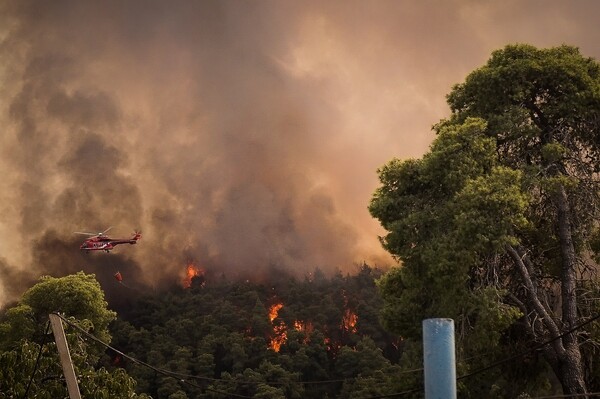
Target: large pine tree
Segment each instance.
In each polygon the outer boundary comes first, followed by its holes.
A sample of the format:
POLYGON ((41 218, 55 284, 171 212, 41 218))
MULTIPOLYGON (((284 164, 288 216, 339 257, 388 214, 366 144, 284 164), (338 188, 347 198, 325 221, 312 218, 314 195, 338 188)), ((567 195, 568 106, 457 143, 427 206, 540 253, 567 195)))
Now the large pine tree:
POLYGON ((465 330, 475 337, 489 331, 488 344, 498 344, 500 335, 510 325, 523 324, 527 341, 536 344, 551 342, 543 347, 545 358, 560 382, 565 394, 581 394, 587 391, 579 329, 572 331, 599 308, 590 306, 585 296, 596 289, 595 264, 591 261, 598 232, 598 174, 600 167, 600 65, 594 60, 582 56, 576 48, 565 46, 542 50, 528 45, 510 45, 493 53, 487 64, 473 72, 447 96, 452 115, 434 127, 437 137, 429 153, 419 160, 392 161, 379 170, 382 185, 373 196, 369 210, 389 232, 382 240, 387 249, 403 262, 403 267, 388 274, 380 283, 386 300, 385 315, 389 326, 400 334, 414 328, 421 316, 441 316, 457 318, 465 330))

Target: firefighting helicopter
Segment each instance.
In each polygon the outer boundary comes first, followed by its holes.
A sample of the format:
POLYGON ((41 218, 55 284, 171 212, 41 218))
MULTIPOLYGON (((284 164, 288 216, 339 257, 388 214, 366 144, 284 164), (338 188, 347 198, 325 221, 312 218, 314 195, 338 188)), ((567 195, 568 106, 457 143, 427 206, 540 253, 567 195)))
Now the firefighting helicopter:
POLYGON ((122 244, 136 244, 141 237, 141 232, 136 230, 130 238, 111 238, 105 235, 112 227, 110 227, 100 233, 78 232, 73 232, 76 234, 80 234, 90 236, 80 245, 80 249, 87 252, 92 251, 104 251, 108 253, 117 245, 122 244))

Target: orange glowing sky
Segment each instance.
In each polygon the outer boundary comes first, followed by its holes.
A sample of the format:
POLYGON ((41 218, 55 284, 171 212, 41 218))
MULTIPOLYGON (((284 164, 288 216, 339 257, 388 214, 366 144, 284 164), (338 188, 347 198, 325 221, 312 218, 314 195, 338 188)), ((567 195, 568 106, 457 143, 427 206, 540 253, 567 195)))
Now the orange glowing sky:
POLYGON ((600 30, 597 23, 600 3, 593 1, 477 1, 473 0, 377 1, 111 1, 0 1, 0 122, 4 132, 0 137, 0 281, 0 303, 18 295, 24 286, 12 283, 21 270, 33 270, 32 275, 69 272, 84 266, 68 252, 75 242, 71 232, 84 229, 95 231, 111 226, 125 234, 138 227, 144 231, 144 242, 117 260, 135 262, 150 283, 167 274, 179 275, 181 266, 174 258, 195 258, 204 266, 249 274, 271 265, 305 274, 314 268, 351 270, 358 261, 381 265, 393 263, 376 238, 383 233, 366 209, 377 182, 376 169, 392 158, 418 157, 426 151, 433 137, 429 127, 448 114, 444 95, 469 72, 485 63, 491 52, 509 43, 526 42, 543 48, 567 43, 579 47, 584 55, 600 58, 600 30))

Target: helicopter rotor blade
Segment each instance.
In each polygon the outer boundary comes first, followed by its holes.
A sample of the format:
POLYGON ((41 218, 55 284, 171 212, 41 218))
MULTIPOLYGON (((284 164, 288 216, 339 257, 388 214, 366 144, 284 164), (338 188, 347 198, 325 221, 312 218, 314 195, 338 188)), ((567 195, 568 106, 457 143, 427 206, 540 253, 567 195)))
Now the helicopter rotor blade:
POLYGON ((99 233, 99 235, 103 235, 109 231, 109 230, 113 228, 113 226, 111 226, 109 227, 101 233, 99 233))
POLYGON ((90 236, 94 236, 98 235, 96 233, 82 232, 74 232, 74 234, 78 234, 90 236))

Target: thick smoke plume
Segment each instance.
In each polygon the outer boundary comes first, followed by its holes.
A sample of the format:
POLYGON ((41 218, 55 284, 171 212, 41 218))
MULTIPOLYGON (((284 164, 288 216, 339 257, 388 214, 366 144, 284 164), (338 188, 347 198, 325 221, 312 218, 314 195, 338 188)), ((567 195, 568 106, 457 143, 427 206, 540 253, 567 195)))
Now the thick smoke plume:
POLYGON ((375 169, 393 157, 420 156, 432 138, 428 127, 447 114, 443 95, 468 72, 482 64, 493 50, 516 40, 546 47, 566 43, 580 46, 585 55, 598 56, 597 2, 544 1, 491 3, 470 1, 397 2, 309 1, 298 2, 162 1, 8 1, 0 3, 0 120, 2 128, 0 170, 4 178, 0 184, 0 304, 15 298, 42 274, 62 275, 80 270, 96 273, 106 289, 117 270, 131 283, 153 287, 180 280, 189 258, 205 268, 247 278, 278 270, 304 274, 316 268, 350 270, 362 260, 380 266, 393 262, 379 246, 377 235, 382 233, 365 209, 377 183, 375 169), (126 236, 136 228, 144 231, 140 245, 118 247, 113 254, 79 254, 77 230, 100 231, 114 225, 111 235, 126 236))

